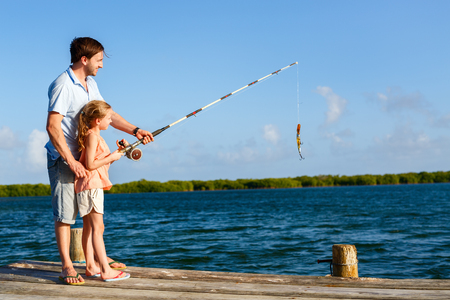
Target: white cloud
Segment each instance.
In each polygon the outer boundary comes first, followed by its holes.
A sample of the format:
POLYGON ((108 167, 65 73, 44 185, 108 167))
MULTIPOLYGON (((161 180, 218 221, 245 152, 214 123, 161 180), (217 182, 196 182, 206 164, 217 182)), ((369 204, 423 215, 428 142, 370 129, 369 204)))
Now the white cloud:
POLYGON ((413 124, 404 124, 395 127, 391 133, 382 135, 374 138, 374 143, 356 158, 371 173, 396 173, 409 172, 436 171, 440 170, 447 171, 450 164, 450 160, 448 154, 448 150, 450 147, 450 138, 444 135, 433 137, 422 129, 416 131, 413 127, 413 124))
POLYGON ((345 138, 353 137, 354 133, 349 129, 344 130, 337 133, 331 132, 327 132, 323 135, 327 138, 331 140, 331 146, 330 146, 334 154, 337 151, 343 150, 347 150, 353 146, 353 143, 346 140, 345 138))
POLYGON ((388 97, 385 95, 381 93, 377 93, 377 96, 380 101, 388 101, 388 97))
MULTIPOLYGON (((418 91, 410 93, 406 93, 399 87, 388 87, 384 93, 377 92, 375 96, 374 94, 366 96, 371 100, 379 104, 381 111, 393 114, 397 114, 397 116, 406 115, 413 113, 419 114, 425 116, 431 126, 435 127, 446 128, 450 127, 450 114, 434 108, 432 104, 426 100, 424 95, 418 91)), ((417 115, 413 117, 417 118, 417 115)))
POLYGON ((277 126, 270 124, 263 126, 263 139, 267 142, 262 146, 260 143, 256 142, 254 138, 249 139, 244 142, 238 142, 228 150, 222 150, 217 152, 217 159, 220 163, 233 164, 242 164, 240 165, 262 161, 275 161, 285 159, 289 154, 289 148, 281 139, 281 135, 277 126))
POLYGON ((415 132, 410 125, 406 124, 407 125, 397 126, 392 134, 387 134, 382 137, 375 137, 374 139, 375 145, 372 151, 376 151, 379 155, 393 159, 404 159, 413 161, 416 160, 423 160, 430 157, 439 157, 448 152, 449 141, 449 137, 441 137, 434 139, 430 138, 425 132, 421 131, 415 132))
POLYGON ((316 92, 321 95, 325 98, 328 106, 328 110, 326 113, 326 118, 325 125, 327 125, 338 121, 340 117, 344 112, 348 102, 347 100, 334 93, 330 87, 326 87, 318 86, 316 92))
POLYGON ((428 115, 430 114, 429 105, 424 96, 419 92, 415 92, 407 94, 404 93, 401 88, 395 87, 388 87, 385 93, 377 93, 376 100, 380 104, 383 111, 390 112, 399 112, 411 110, 428 115))
POLYGON ((36 129, 34 129, 28 138, 26 153, 27 169, 33 171, 45 169, 46 165, 46 150, 44 146, 48 140, 48 136, 46 132, 42 132, 36 129))
POLYGON ((277 144, 280 139, 280 134, 278 129, 275 125, 269 124, 267 125, 265 125, 263 129, 263 138, 268 142, 274 145, 278 145, 277 144))
POLYGON ((227 163, 235 164, 240 163, 246 163, 256 161, 259 155, 259 154, 257 150, 255 150, 248 146, 244 146, 232 152, 225 152, 219 151, 217 154, 218 160, 227 163))
POLYGON ((434 126, 439 127, 447 128, 450 127, 450 114, 446 114, 448 115, 441 116, 434 124, 434 126))
POLYGON ((2 126, 0 129, 0 149, 4 149, 8 150, 16 148, 20 145, 16 136, 10 128, 6 126, 2 126))
POLYGON ((22 184, 27 183, 48 183, 48 178, 46 164, 46 151, 44 146, 48 139, 47 133, 34 129, 25 142, 19 139, 19 135, 12 132, 9 128, 4 126, 0 130, 0 137, 4 142, 1 149, 3 149, 2 154, 0 157, 0 181, 4 184, 14 184, 18 183, 22 184))

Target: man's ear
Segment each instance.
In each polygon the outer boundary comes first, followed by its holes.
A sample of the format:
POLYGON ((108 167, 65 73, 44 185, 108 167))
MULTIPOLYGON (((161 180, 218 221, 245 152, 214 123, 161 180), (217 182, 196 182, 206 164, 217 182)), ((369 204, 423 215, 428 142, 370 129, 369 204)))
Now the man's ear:
POLYGON ((85 65, 87 64, 88 58, 86 56, 82 56, 80 60, 81 60, 82 64, 85 65))

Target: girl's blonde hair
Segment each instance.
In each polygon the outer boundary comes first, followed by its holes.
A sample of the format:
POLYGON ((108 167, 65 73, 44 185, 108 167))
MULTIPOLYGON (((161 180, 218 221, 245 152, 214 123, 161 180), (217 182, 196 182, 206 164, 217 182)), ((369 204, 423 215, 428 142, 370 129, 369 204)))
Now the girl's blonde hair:
POLYGON ((79 118, 78 131, 78 135, 77 140, 80 153, 84 148, 84 140, 86 136, 92 122, 96 119, 103 119, 107 115, 108 111, 112 107, 104 101, 98 100, 94 100, 87 103, 83 108, 80 113, 79 118))

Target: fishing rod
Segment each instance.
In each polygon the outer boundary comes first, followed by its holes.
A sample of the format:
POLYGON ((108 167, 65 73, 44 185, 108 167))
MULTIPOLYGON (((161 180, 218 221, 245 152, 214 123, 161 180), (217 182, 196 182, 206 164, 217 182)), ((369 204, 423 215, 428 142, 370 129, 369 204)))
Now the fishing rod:
MULTIPOLYGON (((239 89, 224 96, 218 99, 203 107, 198 109, 178 120, 164 127, 152 132, 153 138, 169 128, 177 124, 190 117, 194 116, 198 113, 215 104, 231 96, 236 93, 241 91, 261 81, 279 73, 288 68, 294 65, 298 64, 298 61, 283 68, 269 74, 263 77, 244 86, 239 89)), ((142 150, 136 147, 143 142, 144 138, 143 138, 133 143, 118 151, 122 153, 125 153, 128 158, 134 161, 138 161, 142 156, 142 150)), ((124 146, 123 143, 120 145, 124 146)))

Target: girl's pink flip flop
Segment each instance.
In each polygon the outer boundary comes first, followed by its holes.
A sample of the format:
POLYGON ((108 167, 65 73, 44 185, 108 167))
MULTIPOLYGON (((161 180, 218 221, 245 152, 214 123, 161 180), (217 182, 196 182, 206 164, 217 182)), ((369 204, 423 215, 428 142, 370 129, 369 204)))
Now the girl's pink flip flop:
POLYGON ((104 279, 105 282, 107 282, 123 280, 130 278, 130 274, 129 273, 125 273, 126 274, 125 276, 121 277, 119 277, 123 275, 121 274, 124 274, 124 272, 120 272, 116 277, 109 279, 104 279))

